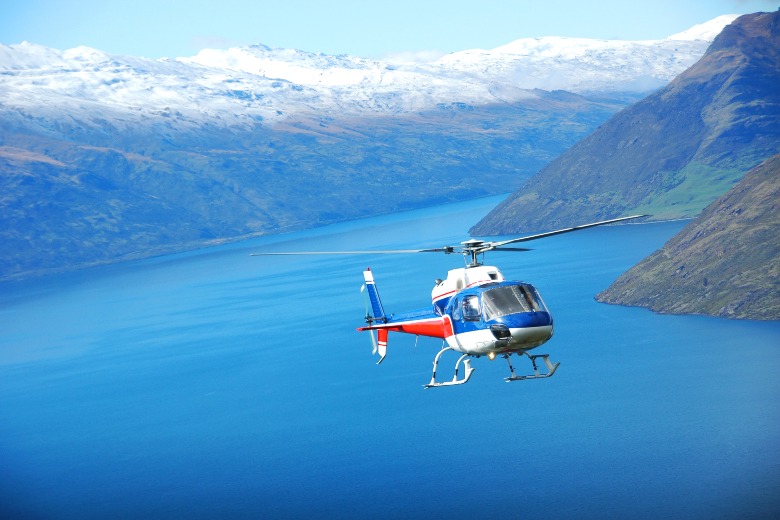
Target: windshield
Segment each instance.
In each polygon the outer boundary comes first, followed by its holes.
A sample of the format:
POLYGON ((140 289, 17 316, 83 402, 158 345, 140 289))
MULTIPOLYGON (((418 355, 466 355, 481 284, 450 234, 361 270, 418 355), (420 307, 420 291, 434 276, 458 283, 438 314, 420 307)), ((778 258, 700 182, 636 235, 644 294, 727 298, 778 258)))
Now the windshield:
POLYGON ((492 320, 510 314, 528 312, 544 311, 546 310, 537 292, 532 286, 526 285, 513 285, 491 289, 485 292, 482 298, 485 320, 492 320))

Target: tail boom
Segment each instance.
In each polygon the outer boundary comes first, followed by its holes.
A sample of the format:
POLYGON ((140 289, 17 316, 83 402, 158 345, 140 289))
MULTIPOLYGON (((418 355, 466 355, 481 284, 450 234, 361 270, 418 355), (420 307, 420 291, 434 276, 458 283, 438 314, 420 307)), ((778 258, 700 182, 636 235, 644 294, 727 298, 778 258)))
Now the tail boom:
POLYGON ((431 318, 406 320, 401 316, 392 318, 385 323, 372 324, 364 327, 357 328, 358 331, 375 330, 379 331, 382 330, 389 332, 397 332, 444 339, 453 335, 453 328, 449 316, 436 316, 431 318))
POLYGON ((449 316, 436 313, 433 308, 407 312, 402 314, 387 316, 383 308, 372 272, 369 267, 363 272, 365 283, 361 290, 367 298, 367 306, 370 306, 370 315, 367 307, 366 319, 367 325, 356 329, 359 331, 377 331, 377 336, 374 345, 374 352, 380 355, 379 364, 386 356, 389 331, 444 339, 453 335, 454 331, 453 325, 449 316))

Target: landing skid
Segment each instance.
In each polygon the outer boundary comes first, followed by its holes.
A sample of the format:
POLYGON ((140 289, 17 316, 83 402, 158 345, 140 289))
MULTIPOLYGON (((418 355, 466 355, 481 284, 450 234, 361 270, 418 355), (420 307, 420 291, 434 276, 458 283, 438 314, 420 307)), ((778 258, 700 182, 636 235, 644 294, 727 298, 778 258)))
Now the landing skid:
MULTIPOLYGON (((463 354, 456 363, 454 376, 451 381, 440 382, 435 379, 439 361, 443 353, 450 350, 455 350, 451 347, 445 347, 440 350, 434 358, 432 378, 428 384, 423 385, 426 389, 434 387, 452 386, 464 384, 469 381, 472 374, 475 369, 470 366, 470 354, 463 354), (463 363, 464 369, 464 375, 460 380, 458 377, 461 363, 463 363)), ((502 354, 507 361, 511 372, 511 377, 504 378, 506 382, 518 381, 529 379, 546 378, 552 376, 561 363, 552 363, 549 359, 549 355, 545 354, 531 355, 526 352, 517 355, 524 355, 529 358, 532 364, 534 373, 526 375, 517 375, 511 362, 510 358, 511 354, 502 354), (546 373, 541 373, 536 361, 538 358, 542 358, 547 369, 546 373)))
POLYGON ((469 380, 472 374, 475 369, 470 366, 469 354, 464 354, 456 361, 454 378, 450 381, 444 382, 436 382, 436 372, 439 360, 441 356, 445 351, 454 350, 452 347, 447 347, 440 350, 437 354, 433 362, 433 372, 431 381, 427 384, 423 385, 426 389, 434 387, 450 386, 464 384, 469 380), (461 362, 463 363, 465 371, 464 375, 462 379, 458 379, 458 373, 461 362))
POLYGON ((547 354, 531 355, 526 352, 522 353, 532 361, 534 373, 529 375, 516 375, 510 359, 510 354, 504 354, 504 356, 507 360, 510 370, 512 376, 505 378, 505 382, 509 382, 529 379, 544 378, 552 376, 561 363, 552 363, 549 359, 549 355, 547 354), (536 358, 542 358, 548 370, 548 373, 541 373, 537 367, 536 358))

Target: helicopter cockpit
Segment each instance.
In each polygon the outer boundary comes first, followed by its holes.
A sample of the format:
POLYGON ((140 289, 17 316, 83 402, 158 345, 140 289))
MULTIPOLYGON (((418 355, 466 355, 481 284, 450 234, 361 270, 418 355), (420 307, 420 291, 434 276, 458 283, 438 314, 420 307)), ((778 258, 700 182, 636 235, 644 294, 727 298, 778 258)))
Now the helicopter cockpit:
POLYGON ((539 294, 533 286, 526 284, 500 286, 486 290, 482 295, 482 301, 484 318, 487 322, 510 314, 533 312, 548 312, 539 294))
POLYGON ((532 285, 507 282, 488 287, 484 287, 477 293, 465 294, 453 301, 452 310, 453 319, 471 322, 486 321, 493 321, 508 315, 523 313, 549 312, 536 289, 532 285))

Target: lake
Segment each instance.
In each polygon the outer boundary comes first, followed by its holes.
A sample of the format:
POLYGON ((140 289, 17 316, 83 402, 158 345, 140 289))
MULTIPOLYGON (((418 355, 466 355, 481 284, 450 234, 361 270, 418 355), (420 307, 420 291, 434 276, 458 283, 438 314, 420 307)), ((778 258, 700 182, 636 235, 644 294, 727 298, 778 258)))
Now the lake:
MULTIPOLYGON (((354 330, 363 323, 362 270, 370 265, 388 313, 427 306, 434 280, 463 265, 460 255, 251 257, 250 252, 441 247, 468 239, 467 230, 501 199, 496 197, 336 225, 0 286, 0 516, 7 518, 488 518, 777 518, 780 510, 780 322, 744 322, 696 316, 668 316, 595 302, 592 296, 682 228, 683 222, 601 227, 529 243, 530 253, 488 253, 486 263, 499 266, 506 277, 535 283, 555 319, 555 337, 537 350, 562 364, 553 378, 509 383, 505 360, 474 359, 475 372, 467 385, 425 390, 440 340, 390 333, 387 359, 378 367, 367 335, 354 330)), ((445 357, 439 369, 441 380, 450 376, 456 357, 445 357)), ((515 357, 515 368, 528 368, 515 357)))

